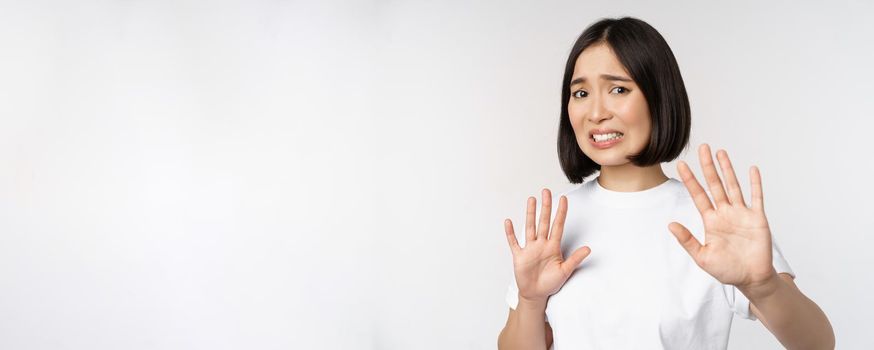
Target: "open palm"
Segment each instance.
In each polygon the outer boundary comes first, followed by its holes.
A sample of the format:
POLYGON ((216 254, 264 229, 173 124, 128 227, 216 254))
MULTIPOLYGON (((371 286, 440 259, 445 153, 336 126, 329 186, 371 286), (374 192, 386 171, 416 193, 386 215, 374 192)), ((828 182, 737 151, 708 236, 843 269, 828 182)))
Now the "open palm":
POLYGON ((702 144, 699 148, 699 160, 713 199, 713 203, 697 180, 687 164, 682 161, 678 161, 678 171, 702 218, 705 233, 703 246, 682 223, 671 222, 668 227, 698 266, 722 283, 743 287, 755 286, 764 282, 776 274, 772 264, 772 247, 770 230, 764 211, 761 176, 757 167, 750 167, 750 174, 752 202, 748 208, 726 151, 721 150, 716 153, 726 182, 725 186, 717 173, 708 144, 702 144))
POLYGON ((562 257, 561 246, 561 241, 567 210, 567 200, 566 196, 561 196, 558 208, 551 232, 549 227, 551 212, 551 194, 548 189, 544 189, 542 194, 543 198, 539 225, 535 226, 535 218, 536 200, 533 196, 528 199, 526 214, 526 246, 523 248, 519 245, 515 235, 512 223, 509 219, 504 220, 505 232, 513 257, 514 274, 519 291, 519 298, 534 301, 544 301, 551 295, 557 292, 570 276, 576 268, 590 252, 590 248, 586 246, 580 247, 566 260, 562 257))

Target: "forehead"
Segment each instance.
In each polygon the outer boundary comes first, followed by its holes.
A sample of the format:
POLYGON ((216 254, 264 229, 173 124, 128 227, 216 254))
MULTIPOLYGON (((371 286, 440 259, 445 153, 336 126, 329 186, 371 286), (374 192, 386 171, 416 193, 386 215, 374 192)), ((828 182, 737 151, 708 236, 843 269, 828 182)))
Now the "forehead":
POLYGON ((577 77, 581 76, 592 77, 602 74, 608 74, 628 76, 627 71, 621 63, 610 46, 604 43, 600 43, 588 47, 579 55, 575 63, 574 72, 573 76, 577 77))

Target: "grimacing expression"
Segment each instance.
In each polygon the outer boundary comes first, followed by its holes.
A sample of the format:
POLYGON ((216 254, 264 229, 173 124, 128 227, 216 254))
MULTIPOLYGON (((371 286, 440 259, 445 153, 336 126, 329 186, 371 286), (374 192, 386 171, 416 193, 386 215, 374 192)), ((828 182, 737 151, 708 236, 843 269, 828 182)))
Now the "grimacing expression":
POLYGON ((601 166, 616 166, 629 163, 627 157, 641 152, 650 140, 651 119, 646 99, 642 92, 627 72, 607 43, 598 43, 586 48, 576 60, 570 86, 571 95, 568 102, 568 115, 580 149, 587 156, 601 166), (596 129, 606 129, 618 131, 621 135, 619 142, 605 149, 595 147, 592 132, 596 129))

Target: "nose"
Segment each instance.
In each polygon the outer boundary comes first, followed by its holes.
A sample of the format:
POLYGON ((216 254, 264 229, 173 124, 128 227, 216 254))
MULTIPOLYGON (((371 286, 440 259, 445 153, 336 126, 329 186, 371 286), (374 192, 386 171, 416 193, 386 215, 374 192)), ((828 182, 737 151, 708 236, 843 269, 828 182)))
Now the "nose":
POLYGON ((594 124, 600 124, 603 120, 610 119, 612 115, 605 107, 603 101, 599 98, 593 98, 590 112, 587 118, 594 124))

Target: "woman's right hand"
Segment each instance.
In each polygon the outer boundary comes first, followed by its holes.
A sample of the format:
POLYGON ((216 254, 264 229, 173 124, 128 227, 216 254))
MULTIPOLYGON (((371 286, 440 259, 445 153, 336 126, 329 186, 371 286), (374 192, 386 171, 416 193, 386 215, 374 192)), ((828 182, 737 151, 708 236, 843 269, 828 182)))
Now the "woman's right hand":
POLYGON ((529 197, 527 202, 526 223, 526 244, 524 248, 520 247, 515 235, 513 224, 509 218, 504 221, 506 236, 513 255, 514 273, 520 299, 537 302, 545 302, 549 296, 557 292, 570 276, 578 265, 592 252, 588 246, 579 247, 566 261, 562 256, 561 247, 561 240, 567 212, 567 196, 561 196, 555 219, 550 231, 549 226, 551 211, 551 192, 546 188, 542 192, 542 205, 540 219, 537 227, 535 227, 536 197, 529 197))

